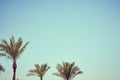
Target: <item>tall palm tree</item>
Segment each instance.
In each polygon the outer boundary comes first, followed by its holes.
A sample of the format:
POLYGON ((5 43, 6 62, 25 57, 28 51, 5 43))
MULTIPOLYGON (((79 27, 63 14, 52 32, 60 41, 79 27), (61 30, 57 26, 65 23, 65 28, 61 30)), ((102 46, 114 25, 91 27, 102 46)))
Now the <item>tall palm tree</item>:
POLYGON ((63 65, 59 64, 58 64, 56 68, 57 68, 58 72, 59 73, 54 73, 52 74, 60 77, 61 77, 65 80, 71 80, 77 75, 82 73, 84 72, 80 71, 80 68, 76 66, 75 65, 74 61, 73 63, 63 62, 63 65))
POLYGON ((50 66, 49 66, 46 64, 41 64, 41 66, 38 65, 40 64, 35 64, 35 69, 29 70, 29 74, 28 72, 27 76, 35 75, 41 78, 39 79, 42 80, 43 80, 43 77, 48 70, 49 68, 50 70, 50 66))
POLYGON ((0 46, 0 51, 2 51, 4 55, 5 54, 8 58, 13 60, 13 80, 16 80, 16 70, 17 66, 16 61, 18 58, 22 53, 26 47, 29 42, 28 42, 24 45, 22 47, 23 41, 21 37, 17 40, 19 41, 15 41, 14 37, 12 36, 10 39, 9 43, 4 39, 1 41, 0 46))

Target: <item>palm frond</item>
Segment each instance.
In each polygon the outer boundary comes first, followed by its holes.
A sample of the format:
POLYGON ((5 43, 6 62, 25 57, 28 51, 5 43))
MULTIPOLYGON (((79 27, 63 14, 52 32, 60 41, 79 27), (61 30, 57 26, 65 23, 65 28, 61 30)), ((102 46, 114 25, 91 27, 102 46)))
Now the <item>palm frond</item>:
POLYGON ((72 72, 70 79, 72 79, 76 76, 83 73, 82 71, 79 71, 74 74, 72 72))
POLYGON ((62 70, 64 70, 61 64, 58 64, 56 68, 57 68, 58 72, 60 72, 62 75, 64 71, 62 70))
POLYGON ((46 69, 47 72, 49 68, 50 70, 50 66, 49 65, 46 69))
POLYGON ((31 73, 35 73, 36 71, 36 69, 33 69, 28 71, 31 73))
POLYGON ((16 45, 15 40, 13 36, 10 38, 10 45, 12 48, 13 46, 15 50, 15 43, 16 45))
POLYGON ((5 70, 1 64, 0 65, 0 71, 3 71, 4 73, 5 70))
POLYGON ((21 36, 16 43, 15 48, 15 53, 18 53, 19 49, 20 51, 20 47, 21 47, 23 42, 21 36))
POLYGON ((11 56, 12 54, 11 53, 11 49, 9 45, 6 40, 3 39, 0 44, 0 51, 2 51, 2 53, 1 54, 7 57, 10 57, 8 56, 9 55, 11 56), (9 54, 7 55, 6 54, 7 54, 9 54))
MULTIPOLYGON (((17 59, 20 55, 21 54, 23 53, 25 49, 29 42, 28 42, 21 48, 15 49, 18 51, 16 55, 16 57, 17 59)), ((17 45, 21 46, 22 45, 22 41, 17 45)))
POLYGON ((37 69, 35 69, 38 74, 40 70, 40 68, 39 64, 35 64, 35 68, 37 69))
POLYGON ((75 74, 76 72, 80 70, 79 67, 75 66, 72 70, 71 74, 72 73, 75 74))
POLYGON ((25 76, 37 76, 37 75, 33 73, 30 73, 25 76))
POLYGON ((17 57, 23 52, 24 52, 25 49, 29 42, 28 42, 21 48, 20 49, 17 54, 16 57, 17 57))
POLYGON ((8 45, 8 42, 4 39, 3 38, 1 42, 4 44, 2 45, 8 45))
POLYGON ((19 53, 22 53, 28 44, 30 42, 28 42, 21 48, 19 53))
POLYGON ((0 45, 0 51, 3 51, 7 53, 10 52, 10 48, 9 45, 2 43, 0 45))
POLYGON ((15 54, 15 45, 16 45, 14 37, 13 36, 10 38, 10 42, 9 45, 10 43, 11 53, 15 54))

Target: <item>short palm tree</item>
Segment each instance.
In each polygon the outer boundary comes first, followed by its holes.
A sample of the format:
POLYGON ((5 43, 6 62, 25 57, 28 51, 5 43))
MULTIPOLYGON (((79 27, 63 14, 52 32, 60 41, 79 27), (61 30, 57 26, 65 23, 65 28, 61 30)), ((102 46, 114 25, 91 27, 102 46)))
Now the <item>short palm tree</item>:
POLYGON ((58 64, 56 68, 57 68, 58 72, 59 73, 54 73, 52 74, 60 77, 61 77, 65 80, 71 80, 77 75, 82 73, 84 72, 80 71, 80 68, 76 66, 73 65, 75 65, 74 61, 73 63, 63 62, 63 65, 59 64, 58 64))
POLYGON ((15 40, 13 36, 10 38, 10 40, 9 44, 6 40, 3 39, 0 44, 0 51, 2 51, 4 55, 5 54, 8 58, 13 60, 13 80, 16 80, 16 70, 17 66, 16 61, 18 58, 22 53, 26 47, 29 42, 28 42, 24 45, 22 47, 23 42, 22 38, 19 38, 17 42, 15 42, 15 40))
POLYGON ((50 66, 49 66, 46 64, 41 64, 41 66, 38 65, 40 64, 35 64, 35 69, 29 70, 29 74, 28 72, 27 76, 35 75, 41 78, 39 79, 42 80, 43 80, 43 77, 48 70, 49 68, 50 70, 50 66))

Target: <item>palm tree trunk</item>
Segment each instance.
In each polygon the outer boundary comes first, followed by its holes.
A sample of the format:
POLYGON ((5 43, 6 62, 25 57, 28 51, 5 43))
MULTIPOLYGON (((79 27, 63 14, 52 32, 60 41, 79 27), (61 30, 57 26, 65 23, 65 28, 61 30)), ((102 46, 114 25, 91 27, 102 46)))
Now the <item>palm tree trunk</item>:
POLYGON ((41 75, 40 80, 43 80, 43 77, 41 75))
POLYGON ((13 80, 16 80, 16 71, 17 65, 15 59, 13 62, 13 80))

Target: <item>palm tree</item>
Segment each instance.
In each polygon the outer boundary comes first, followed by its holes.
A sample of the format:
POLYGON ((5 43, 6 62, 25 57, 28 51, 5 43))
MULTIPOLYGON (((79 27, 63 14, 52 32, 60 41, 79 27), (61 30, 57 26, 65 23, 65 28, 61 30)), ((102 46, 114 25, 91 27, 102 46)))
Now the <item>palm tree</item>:
POLYGON ((77 75, 82 73, 84 72, 80 71, 80 68, 76 66, 73 65, 75 65, 74 61, 73 63, 63 62, 63 65, 59 64, 58 64, 56 68, 57 68, 58 72, 59 73, 54 73, 52 74, 60 77, 61 77, 65 80, 71 80, 77 75))
POLYGON ((13 36, 10 38, 10 42, 9 43, 4 39, 1 41, 0 46, 0 51, 2 51, 4 55, 5 54, 8 58, 13 60, 13 80, 16 80, 16 70, 17 66, 16 61, 18 58, 22 53, 26 47, 29 42, 28 42, 24 45, 22 47, 23 41, 21 37, 20 37, 16 43, 15 40, 13 36))
POLYGON ((42 80, 43 80, 43 77, 48 70, 49 68, 50 70, 50 66, 49 66, 46 64, 41 64, 41 66, 38 65, 40 64, 35 64, 35 67, 36 69, 29 70, 29 74, 28 72, 27 76, 35 75, 41 78, 39 79, 42 80))

